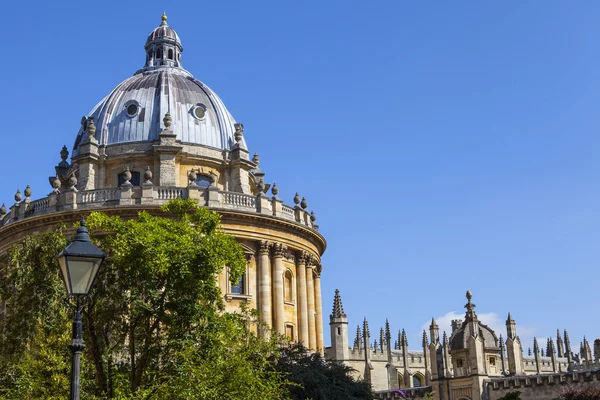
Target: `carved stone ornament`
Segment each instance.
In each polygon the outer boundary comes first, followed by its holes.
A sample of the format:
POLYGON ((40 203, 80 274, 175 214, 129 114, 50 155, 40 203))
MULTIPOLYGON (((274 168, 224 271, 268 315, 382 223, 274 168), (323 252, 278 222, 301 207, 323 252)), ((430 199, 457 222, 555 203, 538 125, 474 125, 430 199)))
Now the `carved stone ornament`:
POLYGON ((311 221, 314 223, 316 220, 316 216, 314 211, 311 211, 310 216, 311 221))
POLYGON ((296 259, 294 252, 290 251, 291 250, 288 250, 284 251, 284 258, 287 260, 291 261, 295 263, 296 259))
POLYGON ((14 196, 15 201, 18 203, 22 200, 22 195, 20 191, 20 189, 18 189, 14 196))
POLYGON ((75 174, 72 174, 69 179, 69 188, 71 189, 75 189, 76 186, 78 181, 77 180, 77 176, 76 178, 75 174))
POLYGON ((273 185, 271 189, 271 193, 273 194, 274 198, 277 198, 277 196, 279 192, 278 185, 277 187, 276 183, 273 183, 273 185))
POLYGON ((69 152, 66 146, 63 146, 62 150, 61 150, 60 154, 62 161, 66 162, 67 159, 69 155, 69 152))
POLYGON ((24 194, 26 198, 30 198, 32 194, 32 190, 30 186, 31 185, 27 185, 24 191, 24 194))
POLYGON ((252 162, 258 166, 260 163, 260 158, 258 154, 256 153, 255 153, 252 159, 252 162))
POLYGON ((132 177, 131 171, 130 170, 128 165, 126 168, 126 169, 123 174, 124 181, 122 185, 121 183, 122 188, 123 186, 125 187, 132 186, 131 182, 130 181, 132 177))
POLYGON ((272 248, 274 257, 283 257, 286 249, 288 248, 284 245, 280 243, 273 243, 272 248))
POLYGON ((196 172, 192 169, 188 174, 189 186, 198 186, 196 183, 197 176, 196 172))
POLYGON ((170 114, 167 112, 164 117, 163 119, 163 123, 165 127, 165 130, 169 130, 171 126, 172 122, 172 118, 170 114))
POLYGON ((95 126, 93 118, 89 117, 91 118, 88 118, 87 129, 88 136, 88 140, 92 141, 94 138, 96 130, 96 126, 95 126))
POLYGON ((297 191, 293 199, 294 202, 297 206, 300 203, 301 199, 298 193, 297 191))
POLYGON ((306 209, 308 205, 306 199, 303 197, 301 202, 300 205, 303 209, 306 209))
POLYGON ((243 137, 243 135, 244 125, 241 123, 237 123, 233 126, 235 127, 235 131, 234 138, 236 142, 236 143, 240 143, 243 137))
POLYGON ((152 180, 153 176, 152 172, 149 166, 147 166, 145 171, 144 174, 144 184, 152 184, 152 180))
POLYGON ((257 188, 259 193, 260 194, 264 192, 265 186, 264 181, 260 180, 259 180, 257 184, 257 188))
POLYGON ((62 183, 58 176, 56 176, 53 180, 52 178, 51 184, 54 193, 59 193, 62 183))
POLYGON ((0 216, 3 216, 7 214, 7 208, 4 203, 3 203, 1 207, 0 208, 0 216))
POLYGON ((213 171, 212 170, 209 172, 210 182, 211 186, 216 186, 216 183, 218 178, 217 174, 213 171))

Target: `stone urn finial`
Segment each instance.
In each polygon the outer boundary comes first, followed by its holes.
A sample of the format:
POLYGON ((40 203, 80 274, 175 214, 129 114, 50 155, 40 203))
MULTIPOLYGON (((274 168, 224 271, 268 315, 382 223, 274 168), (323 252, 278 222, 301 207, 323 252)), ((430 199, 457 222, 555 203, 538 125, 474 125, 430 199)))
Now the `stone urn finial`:
POLYGON ((59 190, 62 184, 62 183, 58 176, 56 176, 53 180, 52 178, 51 184, 54 193, 59 193, 59 190))
POLYGON ((258 166, 260 163, 260 158, 258 154, 256 153, 255 153, 252 159, 252 162, 258 166))
POLYGON ((235 129, 234 140, 235 138, 236 143, 240 144, 243 138, 243 134, 244 126, 242 123, 237 123, 234 125, 235 129))
POLYGON ((297 191, 293 199, 294 202, 297 206, 300 203, 301 199, 298 193, 297 191))
POLYGON ((149 165, 148 167, 147 165, 145 172, 144 173, 144 184, 152 184, 152 181, 153 175, 149 165))
POLYGON ((25 194, 26 199, 28 199, 30 198, 32 194, 32 190, 30 186, 31 185, 27 185, 24 191, 24 196, 25 194))
POLYGON ((87 128, 88 138, 90 141, 95 138, 94 137, 96 132, 96 127, 94 123, 94 119, 90 117, 91 118, 88 118, 87 128))
POLYGON ((276 183, 273 183, 273 185, 271 189, 272 195, 273 193, 274 198, 277 198, 277 196, 279 192, 278 185, 277 187, 276 183))
POLYGON ((7 208, 3 202, 2 205, 0 208, 0 216, 3 216, 7 214, 7 208))
POLYGON ((62 161, 66 161, 69 155, 69 152, 66 146, 63 146, 62 150, 61 150, 60 154, 62 161))
POLYGON ((125 186, 125 187, 132 186, 131 182, 130 181, 132 177, 132 175, 129 166, 126 166, 126 170, 123 173, 123 177, 124 181, 121 185, 122 187, 125 186))
POLYGON ((164 127, 165 125, 165 130, 170 130, 170 129, 172 122, 172 118, 170 114, 170 113, 167 112, 164 117, 163 119, 164 127))
POLYGON ((21 195, 20 189, 18 189, 14 196, 14 198, 17 203, 21 202, 22 198, 22 193, 21 195))
POLYGON ((306 209, 308 205, 306 199, 303 197, 301 202, 300 205, 303 209, 306 209))
POLYGON ((316 215, 314 211, 315 210, 311 211, 310 216, 311 221, 314 223, 316 220, 316 215))
POLYGON ((77 178, 75 174, 72 174, 69 178, 69 189, 71 190, 75 190, 78 182, 77 178))
POLYGON ((197 186, 196 179, 197 181, 197 174, 192 168, 188 174, 189 186, 197 186))

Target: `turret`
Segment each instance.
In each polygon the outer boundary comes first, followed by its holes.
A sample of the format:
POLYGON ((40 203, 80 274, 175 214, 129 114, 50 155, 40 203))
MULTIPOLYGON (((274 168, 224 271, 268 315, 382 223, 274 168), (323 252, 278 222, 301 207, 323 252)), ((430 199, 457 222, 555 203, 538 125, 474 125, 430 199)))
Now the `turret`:
POLYGON ((554 343, 555 342, 551 339, 548 340, 548 345, 547 354, 550 354, 553 372, 558 372, 558 368, 559 368, 556 355, 556 351, 554 343))
POLYGON ((340 295, 339 290, 336 289, 334 298, 332 314, 330 316, 330 327, 331 341, 332 359, 338 361, 348 360, 349 356, 348 333, 348 323, 347 316, 344 312, 340 295))
POLYGON ((594 340, 594 360, 596 360, 596 361, 600 360, 600 338, 598 338, 594 340))
POLYGON ((368 322, 365 316, 363 323, 363 332, 362 334, 363 338, 364 356, 365 364, 364 377, 367 382, 371 383, 371 371, 372 367, 371 362, 370 339, 370 335, 368 322))
POLYGON ((512 318, 509 311, 506 322, 507 336, 506 343, 506 347, 508 366, 508 373, 511 375, 520 375, 524 372, 522 349, 520 341, 517 334, 516 322, 512 318))

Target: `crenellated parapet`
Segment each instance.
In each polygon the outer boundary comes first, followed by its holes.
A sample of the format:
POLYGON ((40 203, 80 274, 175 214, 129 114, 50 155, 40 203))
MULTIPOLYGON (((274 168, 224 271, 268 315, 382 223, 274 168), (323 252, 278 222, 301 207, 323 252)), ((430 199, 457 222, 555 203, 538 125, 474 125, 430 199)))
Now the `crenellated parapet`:
POLYGON ((496 400, 504 396, 509 392, 520 391, 522 399, 547 399, 556 398, 565 387, 584 387, 590 385, 598 385, 600 382, 600 367, 595 369, 579 371, 536 375, 522 375, 502 378, 496 377, 484 380, 484 384, 486 399, 491 400, 496 400))

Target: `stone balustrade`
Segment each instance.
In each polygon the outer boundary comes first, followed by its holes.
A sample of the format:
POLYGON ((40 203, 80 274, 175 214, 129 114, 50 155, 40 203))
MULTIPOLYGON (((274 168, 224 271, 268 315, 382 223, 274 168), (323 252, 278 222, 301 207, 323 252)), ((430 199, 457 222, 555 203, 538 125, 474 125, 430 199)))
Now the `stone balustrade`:
POLYGON ((235 192, 223 191, 214 186, 203 188, 197 186, 181 187, 163 187, 150 184, 139 187, 129 186, 123 186, 119 188, 110 188, 78 191, 74 190, 66 190, 62 192, 54 192, 39 200, 31 201, 28 197, 14 204, 5 215, 0 215, 0 227, 23 219, 54 212, 78 209, 98 209, 109 206, 158 206, 177 198, 197 200, 200 206, 205 206, 215 210, 231 210, 243 212, 251 212, 287 220, 318 230, 314 216, 299 205, 293 207, 286 205, 277 197, 270 198, 263 194, 256 196, 235 192))

